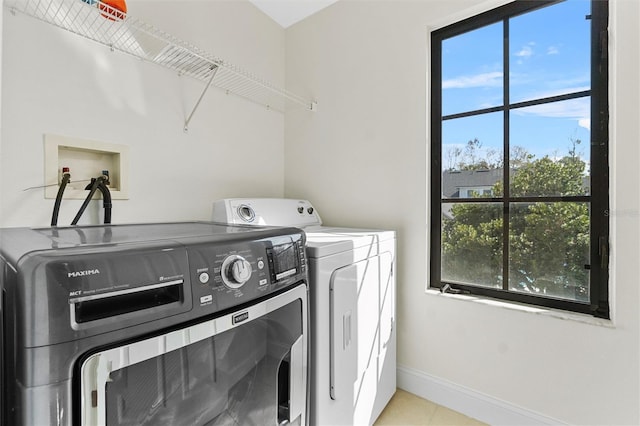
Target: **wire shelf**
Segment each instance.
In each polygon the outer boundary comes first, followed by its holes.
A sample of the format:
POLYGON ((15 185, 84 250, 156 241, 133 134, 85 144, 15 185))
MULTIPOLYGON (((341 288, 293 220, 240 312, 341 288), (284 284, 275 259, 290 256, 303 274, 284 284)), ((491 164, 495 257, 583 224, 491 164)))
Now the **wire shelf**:
POLYGON ((286 103, 290 102, 310 110, 315 110, 316 103, 277 87, 253 74, 212 55, 153 26, 120 11, 107 4, 97 0, 5 0, 5 5, 11 13, 19 12, 99 43, 110 48, 165 67, 174 70, 180 75, 185 75, 206 82, 205 92, 210 84, 223 90, 280 112, 284 112, 286 103))

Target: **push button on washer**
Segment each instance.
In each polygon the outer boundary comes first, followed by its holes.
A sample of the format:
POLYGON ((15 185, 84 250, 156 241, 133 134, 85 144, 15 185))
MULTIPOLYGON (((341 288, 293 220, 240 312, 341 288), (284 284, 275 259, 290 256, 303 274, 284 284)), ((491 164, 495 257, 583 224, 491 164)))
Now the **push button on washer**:
POLYGON ((209 281, 210 277, 208 273, 206 272, 202 272, 199 276, 199 280, 202 284, 206 284, 209 281))

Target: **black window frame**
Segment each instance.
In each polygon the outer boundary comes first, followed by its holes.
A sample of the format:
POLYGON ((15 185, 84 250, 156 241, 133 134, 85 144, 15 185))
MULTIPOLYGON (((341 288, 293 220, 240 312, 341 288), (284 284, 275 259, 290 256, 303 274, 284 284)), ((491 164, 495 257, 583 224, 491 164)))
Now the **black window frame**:
MULTIPOLYGON (((556 97, 509 104, 509 52, 508 35, 510 18, 561 2, 557 0, 516 0, 508 4, 437 30, 431 32, 431 79, 430 176, 431 180, 430 237, 430 276, 429 287, 460 292, 591 315, 609 319, 609 167, 608 156, 609 134, 608 76, 608 0, 591 0, 591 15, 584 18, 591 20, 591 90, 556 97), (504 112, 505 147, 508 148, 509 112, 513 108, 577 98, 591 95, 591 132, 590 149, 591 175, 589 196, 571 197, 571 201, 586 201, 590 203, 590 232, 589 299, 587 303, 565 299, 542 296, 508 290, 508 279, 503 279, 503 289, 491 288, 452 282, 441 282, 442 178, 442 123, 447 119, 458 118, 492 112, 504 112), (442 41, 500 21, 504 21, 505 31, 503 46, 504 99, 502 106, 442 116, 442 41)), ((503 227, 509 227, 509 201, 528 201, 521 197, 512 198, 504 197, 479 199, 474 202, 503 202, 503 227)), ((508 232, 503 232, 503 242, 507 250, 503 254, 503 271, 508 274, 508 232)), ((505 189, 509 187, 509 167, 505 165, 503 177, 505 189)), ((554 201, 549 197, 544 197, 543 201, 554 201)), ((559 201, 568 201, 559 196, 559 201)))

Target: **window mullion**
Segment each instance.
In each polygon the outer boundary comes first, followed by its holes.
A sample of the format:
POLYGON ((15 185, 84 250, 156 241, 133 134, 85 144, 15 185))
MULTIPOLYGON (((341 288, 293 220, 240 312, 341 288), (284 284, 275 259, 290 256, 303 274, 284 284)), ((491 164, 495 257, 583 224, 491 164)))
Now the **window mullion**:
POLYGON ((503 140, 503 242, 503 277, 502 286, 503 290, 508 291, 509 287, 509 216, 510 182, 509 133, 509 107, 510 103, 509 82, 509 18, 503 19, 503 29, 504 33, 503 40, 503 140))

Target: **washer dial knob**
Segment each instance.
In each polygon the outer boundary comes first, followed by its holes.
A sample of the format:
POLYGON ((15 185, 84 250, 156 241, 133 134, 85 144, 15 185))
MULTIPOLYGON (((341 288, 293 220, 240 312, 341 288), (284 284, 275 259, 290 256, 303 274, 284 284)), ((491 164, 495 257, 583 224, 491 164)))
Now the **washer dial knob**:
POLYGON ((241 256, 235 255, 231 255, 225 259, 222 265, 222 271, 221 275, 224 283, 228 287, 235 289, 242 287, 250 278, 252 273, 251 263, 241 256))

